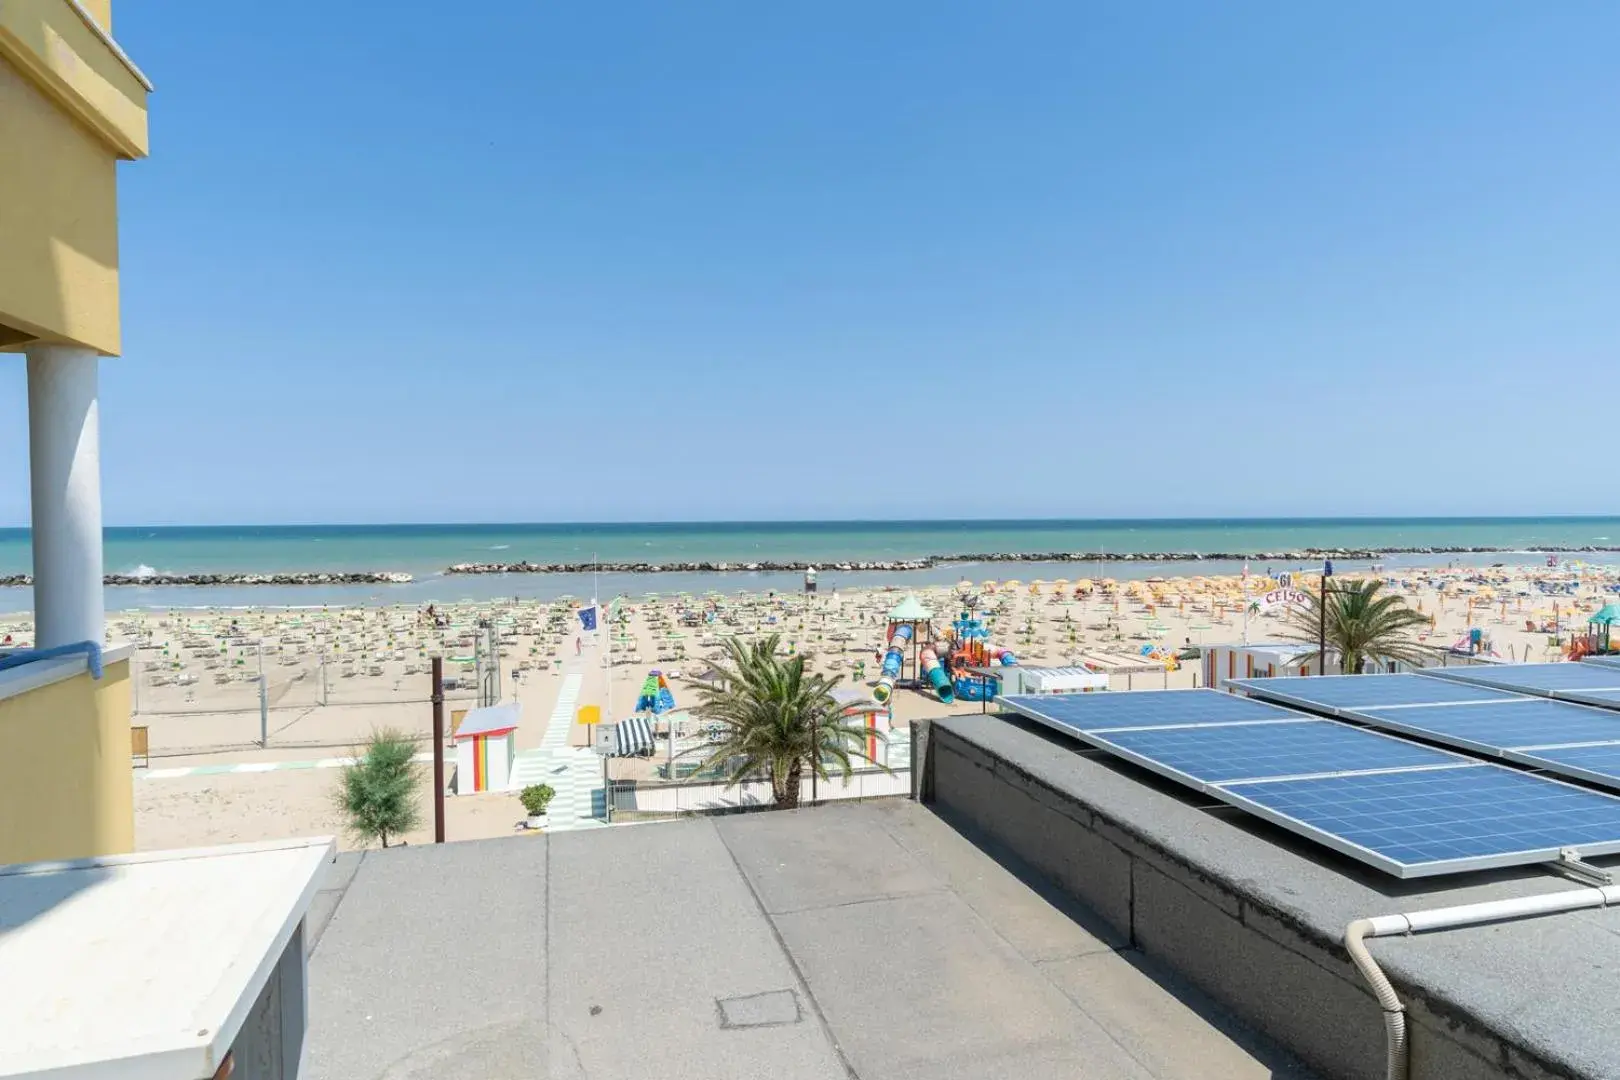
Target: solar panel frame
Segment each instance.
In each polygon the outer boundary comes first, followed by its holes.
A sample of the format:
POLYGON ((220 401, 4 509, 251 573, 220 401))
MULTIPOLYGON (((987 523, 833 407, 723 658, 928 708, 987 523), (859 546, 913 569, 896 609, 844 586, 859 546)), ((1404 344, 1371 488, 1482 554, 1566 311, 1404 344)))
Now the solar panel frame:
POLYGON ((1571 695, 1594 690, 1620 690, 1620 669, 1606 670, 1606 666, 1554 662, 1550 663, 1503 665, 1474 665, 1432 668, 1413 673, 1421 677, 1464 683, 1529 695, 1576 700, 1571 695))
POLYGON ((1538 747, 1584 744, 1620 743, 1620 718, 1603 710, 1547 698, 1525 698, 1506 707, 1523 715, 1502 714, 1499 703, 1437 705, 1430 707, 1369 709, 1348 711, 1345 718, 1477 753, 1515 760, 1514 756, 1538 747), (1539 722, 1556 725, 1563 720, 1562 730, 1527 731, 1525 737, 1515 738, 1501 730, 1489 735, 1478 728, 1497 717, 1531 726, 1539 722), (1470 720, 1476 721, 1475 731, 1469 732, 1470 720))
POLYGON ((1507 851, 1414 862, 1393 857, 1296 814, 1291 814, 1253 798, 1269 787, 1274 792, 1285 790, 1282 785, 1303 785, 1354 782, 1394 777, 1412 777, 1419 773, 1494 778, 1505 775, 1528 784, 1549 785, 1596 800, 1617 801, 1613 797, 1550 778, 1525 773, 1490 763, 1478 762, 1452 769, 1438 770, 1408 770, 1280 782, 1266 781, 1230 785, 1219 790, 1224 800, 1250 814, 1402 879, 1418 878, 1555 861, 1566 848, 1576 847, 1584 858, 1620 853, 1620 834, 1614 840, 1563 841, 1507 851))
POLYGON ((1497 702, 1524 700, 1524 696, 1500 689, 1423 679, 1414 673, 1329 676, 1302 676, 1229 680, 1226 685, 1243 690, 1246 694, 1286 706, 1339 715, 1356 708, 1497 702), (1363 686, 1368 690, 1364 695, 1346 694, 1345 689, 1363 686), (1401 687, 1400 693, 1390 695, 1373 687, 1401 687), (1375 696, 1395 699, 1391 700, 1373 700, 1375 696))
POLYGON ((1226 784, 1262 779, 1376 772, 1394 769, 1440 768, 1475 763, 1470 759, 1383 733, 1316 718, 1300 717, 1296 722, 1210 725, 1178 728, 1132 728, 1082 734, 1096 746, 1198 790, 1226 784), (1245 756, 1255 763, 1245 771, 1235 771, 1226 763, 1245 756), (1274 744, 1263 750, 1252 748, 1257 736, 1274 744), (1347 767, 1332 768, 1333 757, 1343 758, 1347 767), (1360 742, 1364 750, 1349 743, 1360 742))
POLYGON ((1607 742, 1573 745, 1544 747, 1534 751, 1515 751, 1515 756, 1522 758, 1525 763, 1612 789, 1620 789, 1620 743, 1607 742), (1613 763, 1604 768, 1593 767, 1600 763, 1591 760, 1598 757, 1609 757, 1613 763))
POLYGON ((1275 705, 1206 688, 1194 690, 1154 690, 1034 695, 1004 695, 996 700, 1015 710, 1034 709, 1078 731, 1100 731, 1150 727, 1183 726, 1187 727, 1250 722, 1291 722, 1309 718, 1275 705), (1132 713, 1131 719, 1120 718, 1119 713, 1132 713), (1083 714, 1092 714, 1096 720, 1083 720, 1083 714))

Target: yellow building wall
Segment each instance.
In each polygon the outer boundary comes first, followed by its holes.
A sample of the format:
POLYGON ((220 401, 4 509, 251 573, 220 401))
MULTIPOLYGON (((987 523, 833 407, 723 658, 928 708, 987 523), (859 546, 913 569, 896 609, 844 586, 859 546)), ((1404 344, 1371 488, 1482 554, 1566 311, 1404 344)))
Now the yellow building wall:
POLYGON ((113 29, 111 18, 111 0, 80 0, 80 4, 97 22, 106 32, 111 33, 113 29))
POLYGON ((131 852, 134 848, 133 779, 130 752, 130 705, 129 664, 126 660, 107 665, 99 681, 84 673, 0 701, 0 863, 63 859, 131 852))
MULTIPOLYGON (((140 79, 66 0, 6 0, 0 3, 0 245, 0 349, 16 349, 34 339, 81 344, 111 355, 120 350, 116 162, 145 154, 147 143, 146 90, 140 79)), ((111 20, 108 2, 86 5, 96 21, 111 20)))

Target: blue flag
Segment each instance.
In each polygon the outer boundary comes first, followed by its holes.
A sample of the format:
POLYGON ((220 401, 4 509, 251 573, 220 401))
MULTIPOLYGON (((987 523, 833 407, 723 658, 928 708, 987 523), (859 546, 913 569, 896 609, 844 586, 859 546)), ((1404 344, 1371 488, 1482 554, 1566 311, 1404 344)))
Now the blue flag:
POLYGON ((588 631, 595 631, 597 627, 597 607, 594 605, 579 610, 578 614, 583 630, 588 631))

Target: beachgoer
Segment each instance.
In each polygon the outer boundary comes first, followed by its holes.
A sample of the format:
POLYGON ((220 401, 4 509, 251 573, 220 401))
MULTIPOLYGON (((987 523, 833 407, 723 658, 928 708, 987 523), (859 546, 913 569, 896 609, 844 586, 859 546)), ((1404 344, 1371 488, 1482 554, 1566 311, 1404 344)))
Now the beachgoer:
POLYGON ((575 646, 576 644, 576 655, 580 655, 581 653, 582 646, 580 637, 576 635, 575 646))

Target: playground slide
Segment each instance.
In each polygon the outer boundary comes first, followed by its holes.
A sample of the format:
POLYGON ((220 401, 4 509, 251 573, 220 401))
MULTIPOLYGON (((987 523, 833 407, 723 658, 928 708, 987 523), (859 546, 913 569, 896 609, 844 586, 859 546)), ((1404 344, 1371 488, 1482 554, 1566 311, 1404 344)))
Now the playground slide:
POLYGON ((908 624, 902 624, 895 627, 894 632, 882 662, 879 680, 873 691, 873 699, 880 703, 886 703, 892 695, 894 683, 901 673, 905 646, 911 642, 914 628, 908 624))
POLYGON ((934 648, 924 648, 919 655, 919 667, 921 676, 929 683, 942 703, 952 703, 955 696, 951 681, 944 667, 939 660, 934 648))
POLYGON ((992 646, 987 649, 987 655, 990 661, 1005 666, 1011 666, 1017 664, 1016 657, 1007 648, 999 646, 992 646))

